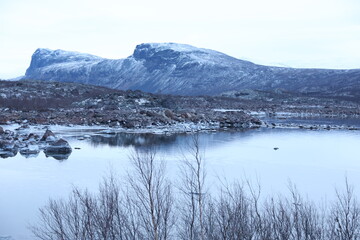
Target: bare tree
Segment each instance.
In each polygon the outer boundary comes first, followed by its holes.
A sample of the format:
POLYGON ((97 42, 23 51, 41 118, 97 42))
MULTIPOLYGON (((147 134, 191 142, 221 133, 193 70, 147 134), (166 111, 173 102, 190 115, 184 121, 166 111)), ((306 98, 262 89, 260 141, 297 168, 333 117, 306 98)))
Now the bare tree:
POLYGON ((180 239, 194 240, 198 239, 205 240, 204 212, 205 208, 205 195, 206 197, 205 182, 206 174, 203 157, 201 151, 199 138, 199 134, 194 134, 189 145, 190 159, 184 153, 181 168, 181 180, 179 188, 182 194, 181 201, 179 204, 180 216, 180 220, 178 232, 180 239))
POLYGON ((144 152, 135 152, 131 159, 133 165, 134 171, 128 174, 128 179, 132 198, 131 202, 135 207, 137 216, 140 218, 141 228, 143 239, 163 240, 170 239, 172 235, 172 230, 174 225, 173 202, 172 188, 170 182, 165 177, 165 167, 164 162, 157 162, 155 158, 156 154, 154 150, 148 150, 144 152))

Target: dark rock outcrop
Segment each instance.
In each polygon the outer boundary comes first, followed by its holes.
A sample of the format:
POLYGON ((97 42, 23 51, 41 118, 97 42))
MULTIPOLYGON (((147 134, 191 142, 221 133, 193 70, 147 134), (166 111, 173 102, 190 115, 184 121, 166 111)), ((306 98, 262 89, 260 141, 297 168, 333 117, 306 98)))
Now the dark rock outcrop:
POLYGON ((72 149, 67 141, 63 139, 60 139, 51 143, 45 148, 44 152, 47 154, 68 154, 72 152, 72 149))
POLYGON ((104 86, 117 89, 136 89, 154 93, 162 93, 186 95, 216 95, 230 91, 242 91, 246 89, 268 90, 281 89, 304 93, 320 93, 330 96, 334 95, 346 97, 360 97, 360 70, 300 69, 264 66, 237 59, 213 50, 203 49, 181 44, 169 43, 159 44, 154 43, 150 44, 142 44, 137 46, 132 56, 125 59, 112 60, 100 58, 92 55, 57 50, 39 49, 33 54, 30 66, 27 70, 25 79, 35 79, 68 82, 76 82, 104 86))

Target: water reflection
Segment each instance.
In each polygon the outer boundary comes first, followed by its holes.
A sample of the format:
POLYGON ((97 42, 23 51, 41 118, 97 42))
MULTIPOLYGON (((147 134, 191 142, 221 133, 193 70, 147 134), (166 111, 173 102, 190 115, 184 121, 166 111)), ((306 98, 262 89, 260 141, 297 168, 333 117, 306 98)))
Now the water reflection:
POLYGON ((186 134, 160 135, 148 133, 137 133, 139 134, 133 133, 115 133, 113 134, 107 134, 95 135, 91 136, 91 142, 92 146, 107 145, 115 147, 127 147, 132 146, 136 148, 143 148, 161 145, 169 145, 173 144, 176 140, 178 136, 182 135, 186 135, 186 134))
POLYGON ((20 153, 23 157, 28 158, 35 158, 39 156, 39 152, 32 152, 34 153, 28 152, 20 151, 20 153))
POLYGON ((15 150, 7 151, 1 151, 0 153, 0 157, 3 158, 15 157, 17 155, 18 151, 17 149, 13 149, 15 150))
POLYGON ((68 159, 71 154, 71 153, 62 154, 56 153, 46 152, 45 155, 47 157, 51 157, 59 161, 63 161, 68 159))
MULTIPOLYGON (((139 149, 151 147, 156 146, 167 146, 171 145, 175 143, 178 137, 182 136, 186 136, 186 134, 174 134, 170 135, 145 133, 116 133, 111 133, 105 134, 93 133, 85 138, 84 135, 73 135, 68 137, 69 139, 84 140, 89 141, 91 146, 94 147, 105 145, 113 147, 134 147, 139 149)), ((20 155, 26 158, 35 158, 39 156, 40 150, 36 152, 30 151, 27 149, 23 149, 19 151, 16 147, 12 151, 4 151, 0 152, 0 157, 3 158, 15 157, 20 151, 20 155)), ((70 157, 71 153, 51 152, 43 151, 46 157, 50 157, 60 161, 66 160, 70 157)))
MULTIPOLYGON (((39 155, 40 151, 30 151, 22 150, 18 151, 18 149, 14 148, 13 150, 9 151, 1 151, 0 154, 0 158, 4 158, 3 159, 7 158, 11 158, 17 156, 18 153, 20 153, 20 155, 26 158, 37 158, 39 155)), ((44 152, 46 157, 50 157, 56 160, 57 160, 61 161, 66 160, 70 157, 71 153, 56 153, 46 152, 46 153, 43 151, 44 152)))

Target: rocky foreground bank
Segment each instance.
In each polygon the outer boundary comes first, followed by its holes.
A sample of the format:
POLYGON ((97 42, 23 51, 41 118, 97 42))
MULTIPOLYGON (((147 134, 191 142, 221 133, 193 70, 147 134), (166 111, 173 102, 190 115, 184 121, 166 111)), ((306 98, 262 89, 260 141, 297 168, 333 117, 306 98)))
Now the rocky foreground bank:
MULTIPOLYGON (((272 92, 256 91, 239 92, 230 96, 213 97, 209 96, 178 96, 146 93, 139 91, 123 91, 94 86, 71 83, 45 82, 39 81, 20 81, 14 82, 0 81, 0 125, 13 124, 52 125, 81 125, 94 126, 99 125, 124 129, 138 129, 175 128, 179 131, 187 131, 192 128, 196 130, 237 128, 241 129, 264 126, 271 127, 278 127, 283 125, 268 121, 269 118, 315 117, 338 118, 353 118, 360 119, 360 110, 359 103, 337 98, 324 98, 281 91, 272 92)), ((287 126, 294 127, 313 128, 311 125, 288 122, 287 126)), ((319 128, 338 128, 337 126, 319 126, 319 128)))
POLYGON ((260 126, 262 122, 244 111, 234 111, 222 112, 214 111, 215 106, 220 107, 227 105, 226 101, 210 97, 185 97, 144 93, 139 91, 126 91, 114 90, 78 84, 32 81, 22 81, 17 83, 0 82, 0 125, 18 123, 50 125, 54 124, 67 125, 71 124, 78 125, 103 125, 128 129, 182 125, 200 125, 212 128, 222 128, 229 127, 244 128, 260 126), (1 88, 1 84, 6 85, 1 88))

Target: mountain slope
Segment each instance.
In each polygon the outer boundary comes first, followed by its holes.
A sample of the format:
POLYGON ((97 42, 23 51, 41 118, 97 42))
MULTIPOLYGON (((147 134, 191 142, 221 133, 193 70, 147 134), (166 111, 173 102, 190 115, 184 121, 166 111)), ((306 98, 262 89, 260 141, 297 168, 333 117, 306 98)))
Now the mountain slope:
POLYGON ((216 51, 198 48, 183 44, 167 43, 152 43, 137 45, 133 54, 127 58, 115 60, 106 59, 87 54, 57 50, 39 49, 33 54, 30 66, 26 72, 25 79, 33 79, 83 83, 104 86, 119 89, 137 89, 149 92, 188 95, 216 95, 230 91, 238 91, 246 89, 271 90, 279 88, 289 91, 308 93, 318 92, 342 96, 359 97, 360 87, 360 70, 295 69, 291 68, 271 67, 259 65, 250 62, 237 59, 216 51))

